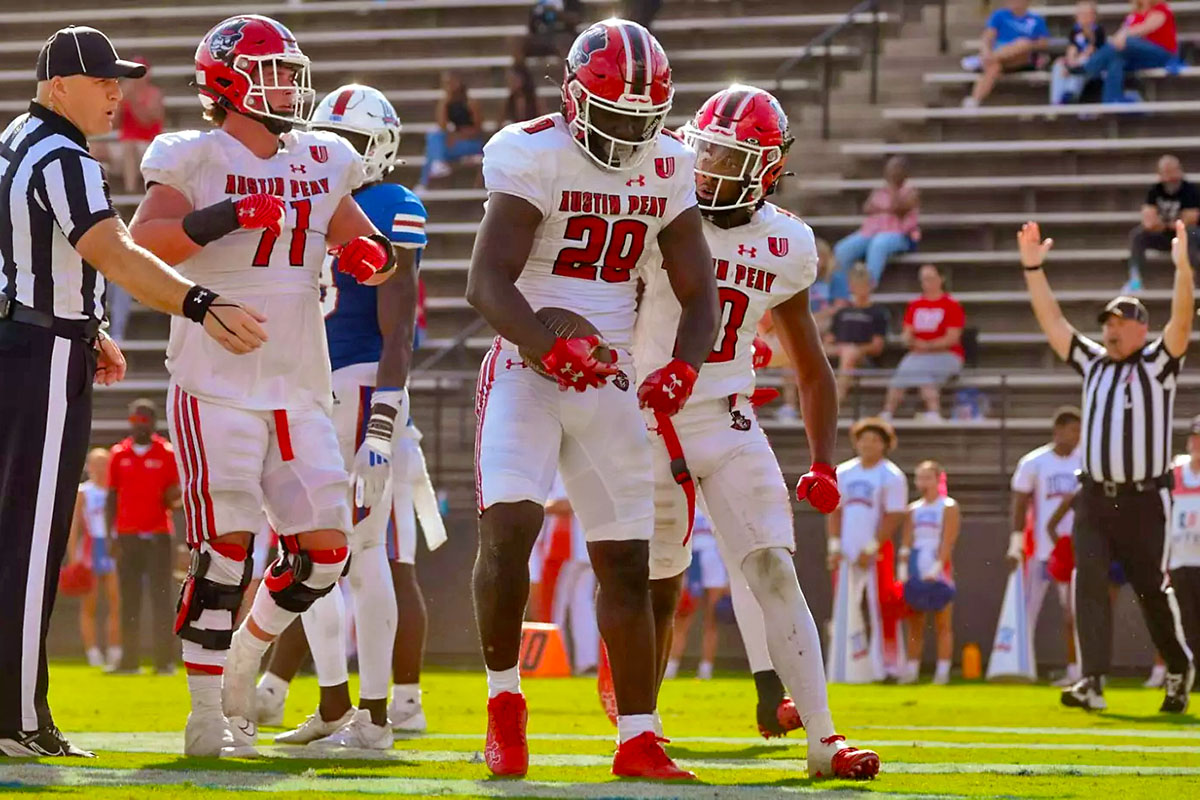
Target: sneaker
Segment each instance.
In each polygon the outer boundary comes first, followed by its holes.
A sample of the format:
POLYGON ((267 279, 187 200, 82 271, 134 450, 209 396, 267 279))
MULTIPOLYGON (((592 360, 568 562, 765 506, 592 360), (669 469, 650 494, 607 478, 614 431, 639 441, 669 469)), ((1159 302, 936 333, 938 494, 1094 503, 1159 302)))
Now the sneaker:
POLYGON ((1126 295, 1139 293, 1143 288, 1143 282, 1140 273, 1131 271, 1128 280, 1121 286, 1120 293, 1126 295))
POLYGON ((422 733, 426 731, 427 723, 419 697, 415 700, 394 696, 388 707, 387 713, 392 729, 395 733, 422 733))
POLYGON ((311 715, 298 727, 290 731, 277 735, 273 740, 278 744, 286 744, 303 745, 330 736, 349 723, 353 718, 355 709, 351 708, 340 717, 334 720, 326 721, 321 717, 319 709, 311 715))
POLYGON ((1071 686, 1080 679, 1068 672, 1064 672, 1060 677, 1052 681, 1052 686, 1059 688, 1066 688, 1071 686))
POLYGON ((105 666, 105 663, 103 655, 99 647, 91 647, 86 650, 86 658, 87 662, 90 667, 100 667, 105 666))
POLYGON ((529 752, 526 737, 526 728, 528 717, 526 702, 522 693, 503 692, 488 700, 488 724, 485 751, 485 760, 490 771, 497 776, 523 777, 528 771, 529 752))
POLYGON ((613 678, 606 646, 601 640, 599 663, 597 673, 597 689, 600 701, 607 716, 613 726, 617 726, 618 709, 613 678))
POLYGON ((874 751, 856 748, 846 744, 844 736, 835 735, 819 740, 819 745, 815 747, 810 744, 808 752, 808 773, 810 778, 833 778, 867 780, 872 779, 878 774, 881 764, 879 756, 874 751))
POLYGON ((980 72, 982 69, 982 61, 979 55, 973 54, 962 57, 960 62, 961 70, 968 72, 980 72))
POLYGON ((431 178, 436 179, 445 178, 451 174, 451 167, 444 161, 435 161, 430 164, 429 174, 431 178))
POLYGON ((283 722, 285 701, 287 697, 286 693, 259 684, 255 690, 255 707, 257 723, 261 726, 280 726, 283 722))
POLYGON ((1181 673, 1167 673, 1164 682, 1165 696, 1159 711, 1163 713, 1172 713, 1181 714, 1187 711, 1190 698, 1190 690, 1194 677, 1194 667, 1189 665, 1188 671, 1181 673))
POLYGON ((945 418, 937 411, 927 411, 923 412, 920 412, 915 415, 915 419, 918 421, 930 424, 942 424, 946 422, 945 418))
POLYGON ((199 714, 194 711, 189 714, 186 724, 184 752, 186 756, 203 757, 253 757, 259 754, 253 746, 241 743, 235 738, 228 721, 222 714, 199 714))
POLYGON ((1156 663, 1153 667, 1148 679, 1143 683, 1143 687, 1154 689, 1163 688, 1166 675, 1166 669, 1165 664, 1156 663))
POLYGON ((669 740, 656 735, 653 731, 647 731, 620 744, 615 754, 611 772, 615 776, 662 780, 696 780, 696 775, 677 766, 661 746, 669 740))
POLYGON ((394 743, 393 731, 390 724, 378 725, 373 723, 370 711, 366 709, 359 709, 353 713, 351 721, 331 735, 311 742, 312 747, 342 747, 372 750, 392 750, 394 743))
POLYGON ((961 107, 974 109, 979 107, 979 101, 972 96, 968 95, 969 96, 964 97, 961 103, 961 107))
POLYGON ((1062 705, 1069 707, 1081 708, 1090 711, 1101 711, 1106 709, 1107 705, 1103 695, 1102 678, 1093 676, 1083 678, 1062 691, 1060 698, 1062 705))
POLYGON ((880 419, 886 421, 892 421, 894 416, 892 412, 885 410, 881 410, 876 416, 880 419))
POLYGON ((802 721, 792 698, 785 696, 776 706, 760 703, 757 708, 757 718, 759 734, 767 739, 784 736, 789 732, 803 727, 802 721))
POLYGON ((55 725, 51 724, 33 731, 20 731, 7 734, 0 734, 0 756, 15 757, 76 757, 95 758, 95 753, 73 746, 55 725))

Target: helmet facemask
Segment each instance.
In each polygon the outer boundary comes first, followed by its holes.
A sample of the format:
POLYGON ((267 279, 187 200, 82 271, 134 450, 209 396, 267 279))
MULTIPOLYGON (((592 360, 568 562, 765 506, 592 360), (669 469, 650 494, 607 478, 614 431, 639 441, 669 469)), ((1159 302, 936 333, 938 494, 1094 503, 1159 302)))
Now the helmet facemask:
MULTIPOLYGON (((245 110, 233 108, 258 120, 274 133, 285 133, 295 125, 306 125, 315 105, 315 92, 311 85, 310 59, 300 54, 283 56, 273 54, 263 56, 237 55, 229 67, 246 81, 247 89, 241 103, 245 110), (287 92, 292 98, 291 108, 276 109, 268 100, 268 92, 287 92)), ((201 99, 207 108, 212 101, 202 94, 201 99)))
POLYGON ((643 95, 626 95, 615 103, 593 94, 576 79, 568 82, 568 90, 577 110, 569 125, 571 132, 586 154, 604 170, 622 171, 634 168, 644 161, 652 150, 656 138, 661 131, 672 102, 671 96, 660 105, 651 105, 643 95))
POLYGON ((321 122, 312 124, 313 129, 330 131, 344 137, 363 158, 365 171, 365 183, 374 183, 380 181, 398 164, 404 163, 398 156, 401 133, 400 127, 387 127, 369 130, 345 123, 321 122))
POLYGON ((690 123, 682 132, 685 142, 696 151, 695 173, 697 180, 698 205, 701 210, 711 212, 732 211, 740 208, 757 207, 768 193, 764 185, 764 178, 771 169, 781 164, 785 156, 785 148, 778 146, 767 147, 738 141, 735 136, 700 130, 690 123), (724 189, 731 184, 739 185, 740 189, 734 200, 722 199, 724 189))

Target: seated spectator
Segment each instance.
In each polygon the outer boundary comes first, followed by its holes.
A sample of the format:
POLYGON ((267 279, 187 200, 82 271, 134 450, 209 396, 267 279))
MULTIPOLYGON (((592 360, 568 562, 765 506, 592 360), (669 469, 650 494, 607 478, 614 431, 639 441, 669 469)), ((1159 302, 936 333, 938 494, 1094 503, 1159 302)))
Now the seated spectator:
POLYGON ((438 129, 427 134, 425 161, 416 190, 423 191, 431 178, 444 178, 450 174, 450 163, 454 161, 473 159, 481 162, 483 153, 482 115, 477 102, 469 98, 468 89, 458 74, 447 70, 442 77, 443 97, 438 103, 435 115, 438 129))
POLYGON ((500 125, 502 127, 511 123, 529 120, 541 116, 542 112, 533 77, 523 61, 514 61, 508 72, 508 87, 509 91, 500 125))
POLYGON ((818 272, 815 281, 809 288, 810 309, 817 323, 819 331, 823 334, 829 330, 835 313, 849 302, 850 294, 846 273, 838 269, 834 254, 827 241, 818 237, 815 241, 818 255, 818 272))
POLYGON ((918 191, 908 183, 907 160, 900 156, 893 156, 886 162, 884 172, 885 184, 871 192, 863 206, 863 212, 866 216, 860 229, 839 241, 833 248, 839 270, 847 274, 856 262, 863 260, 874 284, 878 285, 888 261, 893 255, 913 250, 920 240, 918 191))
MULTIPOLYGON (((150 142, 163 131, 165 116, 165 107, 161 90, 151 82, 149 68, 143 77, 136 79, 122 79, 121 88, 123 96, 119 111, 120 118, 119 137, 122 147, 123 180, 125 192, 136 193, 145 190, 141 180, 140 163, 150 142)), ((134 61, 148 66, 147 59, 135 56, 134 61)))
POLYGON ((1075 21, 1068 39, 1066 54, 1055 60, 1051 72, 1050 103, 1056 105, 1080 101, 1087 81, 1083 76, 1070 73, 1084 65, 1097 49, 1106 44, 1106 33, 1097 20, 1097 9, 1094 0, 1082 0, 1076 4, 1075 21))
POLYGON ((998 9, 991 14, 983 31, 977 67, 983 71, 973 87, 972 93, 963 100, 963 107, 977 107, 992 91, 996 81, 1003 72, 1024 70, 1034 67, 1037 53, 1047 48, 1049 32, 1044 18, 1029 11, 1030 0, 1008 0, 1007 7, 998 9))
POLYGON ((1177 59, 1178 47, 1175 18, 1167 3, 1156 0, 1132 0, 1132 9, 1119 30, 1080 68, 1083 75, 1090 79, 1103 75, 1102 102, 1117 103, 1126 101, 1124 82, 1126 71, 1166 67, 1177 59))
POLYGON ((920 267, 919 276, 922 294, 909 304, 905 312, 903 334, 909 352, 902 358, 896 369, 887 392, 884 409, 881 416, 890 420, 899 406, 908 388, 918 387, 927 410, 917 418, 933 422, 941 422, 939 389, 961 371, 964 358, 961 338, 965 321, 964 309, 945 291, 945 277, 937 265, 927 264, 920 267))
POLYGON ((1147 249, 1170 251, 1175 221, 1180 218, 1189 226, 1200 224, 1200 190, 1192 183, 1186 180, 1179 159, 1172 155, 1164 155, 1158 160, 1157 171, 1159 181, 1150 188, 1141 209, 1141 222, 1130 231, 1130 241, 1129 278, 1123 289, 1124 293, 1139 291, 1142 287, 1142 269, 1147 249))
POLYGON ((863 267, 857 267, 851 272, 849 280, 852 299, 850 304, 838 310, 834 315, 831 330, 826 336, 828 355, 838 357, 837 372, 838 394, 839 401, 844 400, 850 388, 856 369, 875 366, 875 360, 883 353, 890 317, 886 308, 873 302, 871 298, 871 277, 863 267))

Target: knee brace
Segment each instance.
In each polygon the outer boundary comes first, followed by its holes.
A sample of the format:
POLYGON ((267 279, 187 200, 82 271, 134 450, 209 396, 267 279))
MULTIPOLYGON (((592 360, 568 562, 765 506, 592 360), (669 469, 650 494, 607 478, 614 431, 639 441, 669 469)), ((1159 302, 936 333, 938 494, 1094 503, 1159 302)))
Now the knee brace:
POLYGON ((264 574, 264 583, 278 606, 290 612, 303 613, 317 600, 330 592, 339 578, 349 570, 349 555, 347 546, 324 550, 302 550, 284 541, 286 546, 264 574))
POLYGON ((234 618, 241 605, 244 592, 251 580, 253 564, 247 557, 247 550, 239 545, 206 541, 192 551, 188 573, 180 592, 174 629, 176 634, 209 650, 229 650, 234 618), (205 611, 224 611, 229 613, 229 623, 213 627, 200 620, 205 611))

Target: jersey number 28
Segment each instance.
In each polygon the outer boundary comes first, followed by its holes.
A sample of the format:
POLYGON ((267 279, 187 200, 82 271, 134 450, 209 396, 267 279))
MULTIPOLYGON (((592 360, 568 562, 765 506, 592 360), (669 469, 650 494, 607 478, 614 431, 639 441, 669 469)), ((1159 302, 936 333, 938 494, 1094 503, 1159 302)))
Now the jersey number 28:
POLYGON ((563 238, 581 242, 581 247, 565 247, 557 256, 552 271, 556 275, 591 280, 599 279, 612 283, 627 282, 637 265, 644 250, 648 229, 645 223, 634 219, 617 219, 610 223, 606 218, 593 215, 583 215, 568 218, 563 238))

